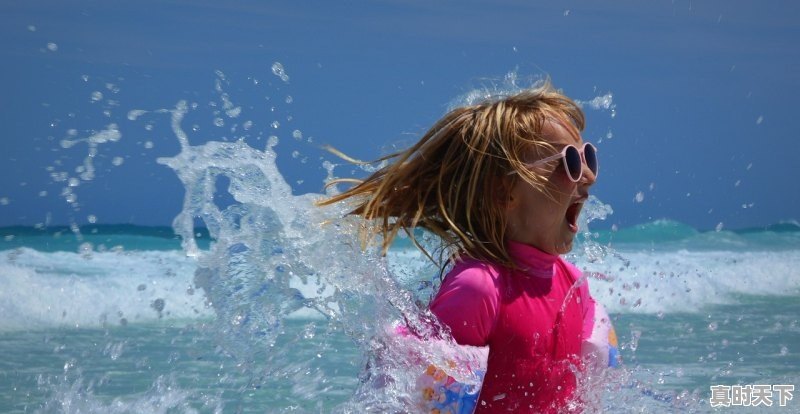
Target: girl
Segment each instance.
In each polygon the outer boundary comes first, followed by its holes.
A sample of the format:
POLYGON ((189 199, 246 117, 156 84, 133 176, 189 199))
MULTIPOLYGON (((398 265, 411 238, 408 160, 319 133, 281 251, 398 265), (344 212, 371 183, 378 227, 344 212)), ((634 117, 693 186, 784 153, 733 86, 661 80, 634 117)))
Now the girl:
POLYGON ((576 373, 586 368, 582 355, 586 353, 594 324, 594 303, 579 270, 558 256, 570 252, 578 227, 578 216, 598 173, 595 147, 581 140, 585 120, 581 108, 546 82, 537 87, 450 111, 411 148, 384 158, 394 161, 345 192, 323 201, 323 205, 351 199, 357 203, 352 213, 362 216, 370 223, 366 233, 382 236, 384 252, 402 229, 430 259, 431 255, 414 239, 414 227, 421 227, 439 236, 450 255, 450 269, 430 306, 431 311, 447 327, 458 344, 489 347, 487 368, 475 413, 514 412, 561 412, 579 407, 576 373))

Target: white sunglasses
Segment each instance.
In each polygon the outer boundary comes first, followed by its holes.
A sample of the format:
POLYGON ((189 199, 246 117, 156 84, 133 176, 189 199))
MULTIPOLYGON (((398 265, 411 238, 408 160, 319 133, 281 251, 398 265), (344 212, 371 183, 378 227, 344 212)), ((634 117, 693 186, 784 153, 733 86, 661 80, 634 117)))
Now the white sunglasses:
MULTIPOLYGON (((562 159, 567 174, 571 181, 577 182, 583 177, 583 164, 585 163, 596 177, 598 173, 597 148, 590 143, 585 143, 580 150, 575 145, 567 145, 558 153, 548 157, 526 164, 526 167, 533 168, 553 160, 562 159)), ((516 173, 516 171, 511 171, 509 175, 516 173)))

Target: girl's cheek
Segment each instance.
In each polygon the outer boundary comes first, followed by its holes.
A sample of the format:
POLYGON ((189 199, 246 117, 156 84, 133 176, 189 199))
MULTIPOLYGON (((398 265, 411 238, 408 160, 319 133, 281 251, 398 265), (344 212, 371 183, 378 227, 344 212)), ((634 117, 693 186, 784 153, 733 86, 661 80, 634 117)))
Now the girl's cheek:
POLYGON ((550 182, 553 190, 553 193, 559 200, 569 198, 574 192, 578 184, 573 182, 564 174, 560 177, 556 177, 550 182))

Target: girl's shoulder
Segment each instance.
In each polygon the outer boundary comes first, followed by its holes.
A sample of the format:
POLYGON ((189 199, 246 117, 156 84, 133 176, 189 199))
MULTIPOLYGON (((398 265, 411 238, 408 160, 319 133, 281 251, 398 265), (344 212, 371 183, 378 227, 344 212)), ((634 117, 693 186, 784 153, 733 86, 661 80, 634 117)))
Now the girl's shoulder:
POLYGON ((445 277, 466 277, 472 279, 476 279, 497 280, 504 268, 496 264, 489 262, 467 257, 459 259, 447 273, 445 277))
POLYGON ((559 256, 556 261, 556 265, 561 267, 566 276, 570 277, 574 282, 580 279, 583 273, 577 266, 570 262, 559 256))
POLYGON ((556 263, 559 266, 563 269, 563 276, 570 285, 576 285, 581 296, 582 297, 593 302, 589 287, 589 278, 587 273, 587 275, 574 264, 560 257, 559 257, 556 263))
POLYGON ((502 267, 492 263, 471 258, 462 258, 457 261, 449 272, 445 276, 441 289, 446 289, 455 287, 460 290, 471 292, 478 296, 497 296, 499 292, 501 283, 501 275, 504 271, 502 267))
POLYGON ((555 262, 557 263, 565 268, 571 273, 576 273, 580 275, 581 273, 580 269, 571 262, 564 258, 560 256, 559 255, 555 262))

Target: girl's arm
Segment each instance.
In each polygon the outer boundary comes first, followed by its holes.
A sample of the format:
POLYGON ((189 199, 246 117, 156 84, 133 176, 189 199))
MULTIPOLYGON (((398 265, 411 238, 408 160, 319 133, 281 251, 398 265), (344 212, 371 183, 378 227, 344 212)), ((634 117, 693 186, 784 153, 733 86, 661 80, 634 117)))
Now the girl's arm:
POLYGON ((449 327, 456 342, 462 345, 483 346, 487 345, 497 317, 499 302, 500 304, 497 272, 489 266, 481 263, 474 263, 470 265, 459 264, 446 276, 442 285, 430 306, 431 311, 436 315, 441 322, 449 327))

